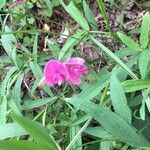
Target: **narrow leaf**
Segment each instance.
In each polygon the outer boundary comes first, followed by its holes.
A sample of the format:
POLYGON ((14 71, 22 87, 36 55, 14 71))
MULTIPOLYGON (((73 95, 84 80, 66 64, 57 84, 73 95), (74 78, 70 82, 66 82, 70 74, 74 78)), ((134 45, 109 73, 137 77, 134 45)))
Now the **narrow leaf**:
POLYGON ((145 49, 146 48, 149 41, 150 36, 149 38, 150 26, 150 16, 148 12, 146 13, 144 14, 146 15, 144 15, 141 27, 140 42, 140 43, 143 49, 144 48, 145 49))
POLYGON ((76 98, 82 98, 80 99, 84 98, 86 100, 84 101, 89 101, 93 98, 99 94, 97 93, 101 93, 100 92, 109 82, 109 76, 111 75, 107 74, 109 75, 105 75, 99 78, 99 80, 95 82, 92 86, 87 88, 81 92, 81 93, 76 96, 76 98))
POLYGON ((94 14, 93 13, 89 7, 85 0, 83 0, 83 7, 86 19, 88 20, 89 24, 92 28, 93 30, 97 31, 98 30, 98 26, 96 21, 95 18, 94 14))
POLYGON ((74 4, 72 1, 71 1, 68 6, 65 6, 63 5, 64 8, 70 15, 83 29, 87 31, 89 30, 89 26, 87 21, 83 16, 82 14, 74 4))
POLYGON ((19 150, 17 149, 24 150, 40 150, 44 148, 44 150, 50 150, 48 146, 41 144, 28 141, 19 141, 15 140, 13 141, 0 141, 0 149, 3 150, 19 150))
POLYGON ((36 33, 36 34, 33 46, 33 54, 34 62, 37 63, 37 55, 38 57, 37 52, 38 38, 38 33, 36 33))
POLYGON ((59 54, 59 60, 61 60, 68 51, 69 50, 79 42, 80 42, 80 41, 82 37, 85 33, 84 31, 80 31, 82 32, 77 32, 68 38, 62 48, 59 54))
POLYGON ((112 139, 115 138, 104 129, 105 128, 99 127, 88 127, 84 132, 88 134, 99 138, 106 139, 112 139))
POLYGON ((27 118, 25 118, 14 113, 12 115, 13 119, 17 121, 25 130, 27 132, 38 142, 48 146, 50 148, 54 150, 57 150, 57 147, 55 143, 51 137, 51 135, 50 137, 47 131, 43 126, 32 121, 27 118))
POLYGON ((130 124, 131 124, 131 112, 127 104, 127 100, 122 86, 120 82, 114 72, 113 72, 110 78, 110 93, 111 99, 115 112, 127 122, 130 124))
POLYGON ((147 88, 149 88, 150 86, 150 80, 146 79, 142 80, 144 79, 138 79, 136 80, 127 80, 122 83, 124 90, 126 93, 140 90, 147 88))
POLYGON ((126 45, 131 49, 137 51, 142 51, 142 50, 138 44, 139 43, 137 43, 129 37, 124 34, 120 32, 117 32, 118 35, 122 42, 126 45))
POLYGON ((11 138, 24 135, 27 135, 27 132, 19 125, 15 123, 6 123, 8 124, 0 125, 0 134, 1 132, 0 136, 0 140, 7 139, 7 138, 11 138))
POLYGON ((142 79, 146 78, 148 74, 148 70, 150 59, 150 50, 144 50, 141 54, 139 60, 139 67, 142 79))
POLYGON ((21 74, 18 78, 14 86, 12 93, 13 99, 16 105, 20 110, 21 108, 21 103, 20 105, 21 101, 21 85, 23 80, 24 74, 21 74))
POLYGON ((137 77, 127 65, 122 62, 124 61, 121 60, 110 50, 101 43, 97 41, 97 40, 92 37, 91 38, 92 40, 96 45, 100 47, 102 51, 103 51, 111 58, 121 66, 124 70, 128 72, 131 77, 137 79, 137 77))
POLYGON ((1 104, 0 115, 0 125, 3 124, 7 123, 6 122, 6 117, 7 113, 6 115, 7 111, 7 97, 5 96, 3 96, 1 104))
POLYGON ((97 105, 91 102, 87 102, 85 103, 84 99, 70 98, 69 99, 65 99, 67 102, 73 105, 89 114, 92 118, 99 122, 104 129, 109 133, 114 136, 120 141, 124 142, 130 145, 137 146, 139 146, 144 143, 140 143, 140 141, 139 137, 136 133, 134 128, 132 128, 129 124, 116 114, 112 112, 108 109, 102 106, 97 105))
POLYGON ((32 101, 26 102, 22 105, 22 109, 25 110, 27 110, 35 108, 40 107, 49 103, 55 100, 57 98, 55 97, 51 98, 48 98, 40 99, 32 101))

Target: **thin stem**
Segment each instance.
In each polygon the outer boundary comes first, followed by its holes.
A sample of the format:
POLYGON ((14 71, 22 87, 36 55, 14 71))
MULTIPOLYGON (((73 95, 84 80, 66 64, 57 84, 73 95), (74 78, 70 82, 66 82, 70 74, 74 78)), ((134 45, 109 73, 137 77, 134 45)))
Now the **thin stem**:
POLYGON ((140 133, 150 126, 150 122, 149 124, 145 125, 143 128, 138 131, 138 135, 140 133))
POLYGON ((109 86, 108 84, 105 88, 100 100, 100 105, 102 105, 104 101, 107 94, 108 88, 109 90, 109 86))
POLYGON ((90 119, 92 118, 88 119, 86 123, 84 125, 76 135, 72 140, 68 146, 67 146, 65 150, 70 150, 71 148, 79 137, 82 133, 87 127, 91 121, 93 119, 90 119))

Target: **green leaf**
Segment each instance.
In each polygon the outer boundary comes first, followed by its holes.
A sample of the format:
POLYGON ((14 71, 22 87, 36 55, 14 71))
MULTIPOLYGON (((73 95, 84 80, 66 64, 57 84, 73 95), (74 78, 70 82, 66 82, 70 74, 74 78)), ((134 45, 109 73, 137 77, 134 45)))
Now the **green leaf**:
POLYGON ((145 100, 145 103, 147 107, 149 112, 150 112, 150 97, 146 97, 148 98, 145 100))
POLYGON ((0 136, 0 140, 6 139, 8 138, 19 137, 17 136, 27 135, 27 132, 21 127, 19 127, 21 126, 15 123, 8 123, 6 124, 0 125, 0 134, 1 132, 0 136))
POLYGON ((10 33, 12 32, 10 28, 6 25, 5 28, 5 34, 2 34, 1 39, 2 45, 4 49, 9 56, 10 58, 14 63, 18 68, 16 57, 16 48, 15 43, 16 45, 17 41, 13 34, 10 33), (11 34, 8 34, 9 33, 11 34))
POLYGON ((150 36, 149 38, 150 26, 150 16, 148 12, 146 13, 144 14, 146 15, 144 15, 141 27, 140 42, 141 45, 144 50, 146 48, 149 41, 150 36))
POLYGON ((1 0, 0 3, 0 11, 6 4, 6 0, 1 0))
POLYGON ((19 141, 16 140, 12 141, 0 141, 0 150, 19 150, 17 149, 22 150, 40 150, 44 148, 44 150, 50 150, 48 146, 41 144, 28 141, 19 141))
POLYGON ((117 138, 118 140, 128 144, 134 146, 138 147, 143 145, 145 144, 148 148, 149 144, 150 143, 143 143, 140 141, 140 137, 136 134, 135 129, 129 125, 129 124, 116 114, 109 110, 109 109, 102 106, 97 105, 91 102, 85 102, 85 99, 73 98, 66 98, 65 100, 69 103, 78 108, 86 112, 87 113, 94 119, 99 123, 100 123, 103 128, 109 133, 117 138))
POLYGON ((92 37, 91 38, 92 40, 96 45, 100 47, 102 51, 103 51, 111 58, 121 66, 124 70, 128 72, 131 77, 137 79, 137 77, 127 65, 123 63, 123 61, 117 57, 114 53, 102 44, 92 37))
POLYGON ((149 101, 149 98, 150 88, 147 89, 143 91, 142 92, 143 97, 142 102, 142 104, 140 110, 140 116, 142 120, 145 120, 145 110, 146 112, 145 108, 145 104, 147 103, 145 103, 148 99, 149 101))
POLYGON ((135 80, 127 80, 124 82, 122 84, 125 92, 127 93, 140 90, 145 89, 150 87, 150 80, 146 79, 137 79, 135 80))
POLYGON ((100 9, 102 15, 104 19, 105 23, 107 27, 108 28, 109 28, 109 24, 108 19, 106 12, 106 9, 102 0, 97 0, 98 5, 100 9))
POLYGON ((150 50, 144 50, 141 54, 139 60, 139 66, 140 72, 142 79, 147 78, 149 65, 150 59, 150 50))
POLYGON ((58 57, 59 60, 63 59, 64 56, 67 52, 69 50, 78 43, 79 43, 85 33, 84 31, 80 31, 82 32, 77 32, 68 38, 62 48, 59 54, 59 59, 58 57))
MULTIPOLYGON (((75 138, 78 133, 80 130, 80 129, 79 125, 71 125, 69 129, 70 143, 68 144, 72 143, 71 144, 69 147, 73 148, 71 149, 82 150, 82 148, 80 146, 82 145, 82 141, 81 134, 79 134, 77 138, 75 138)), ((71 120, 74 120, 78 117, 77 116, 73 114, 71 117, 71 120)), ((70 150, 70 148, 66 148, 65 150, 70 150)))
POLYGON ((117 32, 117 34, 123 43, 129 47, 131 49, 137 51, 142 51, 142 50, 138 44, 139 43, 137 43, 129 37, 124 34, 120 32, 117 32))
POLYGON ((113 139, 115 138, 104 129, 105 128, 99 127, 88 127, 84 132, 95 137, 101 138, 104 139, 113 139))
POLYGON ((0 115, 0 125, 3 124, 5 124, 7 119, 6 120, 7 110, 7 97, 5 96, 3 96, 1 104, 0 115))
POLYGON ((36 33, 36 34, 33 46, 33 54, 34 62, 37 63, 37 56, 38 56, 37 52, 38 38, 38 33, 36 33))
POLYGON ((88 20, 90 26, 91 26, 93 30, 98 31, 98 27, 97 23, 95 19, 95 17, 93 13, 89 7, 85 0, 83 0, 83 7, 86 19, 88 20))
POLYGON ((44 1, 46 4, 49 10, 52 11, 52 2, 49 0, 44 0, 44 1))
POLYGON ((52 97, 54 98, 48 98, 40 99, 32 101, 26 102, 22 105, 22 109, 25 110, 27 110, 35 108, 40 107, 54 101, 55 99, 56 101, 56 97, 52 97))
POLYGON ((97 81, 92 85, 84 90, 79 94, 75 97, 78 98, 82 98, 80 99, 84 98, 86 100, 84 101, 89 101, 93 98, 99 94, 97 93, 101 93, 100 92, 109 82, 109 76, 111 75, 108 74, 106 75, 105 75, 99 78, 99 80, 97 81))
POLYGON ((12 96, 14 101, 16 105, 19 109, 20 111, 21 107, 21 103, 20 105, 21 101, 21 85, 23 80, 24 74, 23 74, 19 75, 19 76, 15 84, 12 92, 12 96))
POLYGON ((121 117, 127 122, 130 124, 131 124, 131 113, 130 109, 127 104, 127 100, 125 95, 124 90, 120 82, 114 72, 112 72, 112 74, 110 78, 110 93, 112 104, 116 113, 121 117))
POLYGON ((150 1, 146 1, 148 2, 145 2, 141 5, 144 7, 149 8, 150 6, 150 1))
MULTIPOLYGON (((82 145, 81 136, 82 132, 84 132, 84 131, 90 123, 91 122, 91 118, 89 119, 88 119, 84 125, 81 127, 83 128, 79 128, 78 126, 73 126, 74 129, 77 127, 76 132, 75 130, 76 134, 75 132, 73 136, 72 134, 72 138, 69 144, 66 148, 65 150, 70 150, 76 142, 76 147, 79 147, 77 146, 82 145)), ((82 148, 78 148, 77 150, 82 150, 82 148)))
POLYGON ((3 96, 7 95, 6 94, 7 85, 9 81, 10 80, 12 75, 17 71, 17 68, 15 67, 13 67, 7 72, 7 76, 6 74, 4 81, 3 79, 2 86, 3 88, 1 90, 1 95, 3 96))
POLYGON ((89 26, 87 21, 83 16, 82 14, 74 4, 72 1, 71 1, 68 6, 64 6, 66 5, 62 4, 62 1, 61 3, 64 8, 76 22, 81 26, 84 30, 89 31, 89 26))
POLYGON ((57 150, 57 148, 56 144, 52 138, 47 131, 46 128, 45 128, 41 125, 34 122, 27 118, 25 118, 21 116, 14 113, 12 115, 13 119, 17 121, 17 123, 21 125, 24 130, 30 134, 28 135, 30 135, 38 142, 48 146, 50 148, 54 150, 57 150))
POLYGON ((81 115, 77 117, 78 118, 74 120, 72 124, 73 125, 77 125, 82 123, 91 118, 89 115, 81 115))
MULTIPOLYGON (((39 83, 42 78, 43 75, 42 70, 38 64, 33 62, 30 62, 30 66, 31 70, 33 73, 36 79, 36 81, 35 81, 33 86, 31 90, 32 95, 38 86, 39 84, 39 83)), ((51 90, 50 91, 50 87, 49 89, 46 85, 46 87, 44 87, 44 91, 51 96, 54 96, 51 90)))
POLYGON ((11 63, 11 59, 7 56, 4 55, 0 56, 0 63, 6 63, 10 64, 11 63))
POLYGON ((58 59, 59 55, 60 49, 56 42, 54 41, 48 44, 49 49, 52 53, 52 56, 57 59, 58 59))

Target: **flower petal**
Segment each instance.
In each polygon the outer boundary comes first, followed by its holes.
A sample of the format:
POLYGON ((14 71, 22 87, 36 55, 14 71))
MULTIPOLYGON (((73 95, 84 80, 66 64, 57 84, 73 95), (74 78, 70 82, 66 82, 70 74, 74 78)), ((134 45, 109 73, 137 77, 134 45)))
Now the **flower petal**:
POLYGON ((46 63, 44 70, 44 77, 46 81, 46 82, 48 85, 53 87, 54 85, 59 83, 61 82, 62 84, 65 80, 65 77, 67 74, 66 68, 63 66, 63 64, 56 60, 50 60, 50 61, 46 63))
POLYGON ((65 63, 70 64, 76 64, 83 65, 85 63, 84 59, 77 57, 71 57, 73 58, 68 58, 65 63))
POLYGON ((64 62, 64 66, 66 67, 67 73, 68 73, 66 78, 68 79, 66 80, 74 85, 78 85, 82 83, 81 76, 82 75, 87 75, 89 69, 88 68, 85 64, 84 66, 85 61, 81 58, 77 57, 73 57, 75 58, 70 58, 65 61, 67 62, 64 62))

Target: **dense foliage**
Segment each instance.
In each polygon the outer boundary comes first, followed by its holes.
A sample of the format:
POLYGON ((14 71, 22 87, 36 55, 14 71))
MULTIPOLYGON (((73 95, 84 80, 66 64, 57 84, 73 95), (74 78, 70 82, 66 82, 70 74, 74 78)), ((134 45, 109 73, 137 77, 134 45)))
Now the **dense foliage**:
MULTIPOLYGON (((128 1, 100 0, 95 1, 77 0, 70 0, 66 1, 60 0, 1 0, 0 3, 0 36, 0 81, 0 150, 58 150, 92 150, 110 150, 114 149, 123 150, 142 150, 150 149, 150 64, 150 18, 149 9, 150 3, 146 1, 134 1, 128 4, 128 1), (51 84, 43 86, 42 88, 38 86, 43 76, 43 70, 44 66, 49 60, 54 59, 60 62, 64 62, 70 57, 79 57, 85 59, 85 64, 90 70, 82 78, 82 84, 76 86, 70 83, 74 82, 66 82, 60 85, 50 86, 51 84), (136 22, 129 28, 125 17, 125 13, 129 13, 135 7, 136 12, 142 11, 142 14, 138 20, 138 15, 134 18, 136 22), (115 17, 110 17, 114 10, 121 11, 115 17), (119 23, 115 27, 112 25, 118 21, 119 23), (130 5, 133 8, 129 9, 130 5), (117 16, 119 20, 115 18, 117 16)), ((131 13, 131 18, 135 14, 131 13)), ((131 19, 132 24, 135 21, 131 19)))

